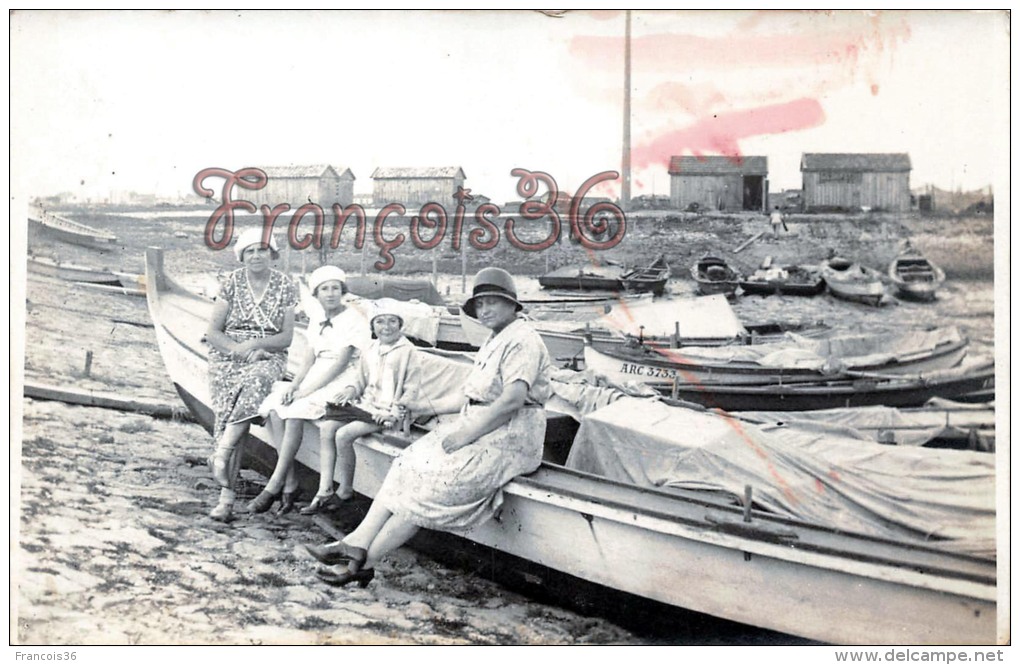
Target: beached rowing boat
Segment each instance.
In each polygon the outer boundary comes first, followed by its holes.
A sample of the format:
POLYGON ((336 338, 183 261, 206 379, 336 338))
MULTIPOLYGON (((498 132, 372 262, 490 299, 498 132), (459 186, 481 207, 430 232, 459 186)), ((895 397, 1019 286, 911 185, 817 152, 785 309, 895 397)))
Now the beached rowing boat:
POLYGON ((821 273, 830 292, 834 296, 840 299, 875 306, 881 306, 886 298, 886 294, 881 273, 873 269, 840 257, 833 257, 821 263, 821 273))
POLYGON ((89 247, 96 246, 104 246, 116 242, 116 236, 74 221, 47 211, 36 210, 29 213, 28 222, 44 232, 58 239, 75 244, 89 247))
MULTIPOLYGON (((439 534, 452 542, 462 539, 592 583, 659 602, 812 639, 841 644, 992 644, 996 636, 996 568, 994 560, 947 550, 922 541, 864 535, 733 504, 711 493, 639 486, 567 467, 557 459, 545 462, 537 472, 515 479, 506 488, 500 517, 462 536, 439 534)), ((161 251, 149 250, 146 271, 149 308, 161 354, 173 384, 188 407, 200 421, 212 427, 206 353, 202 340, 213 302, 185 291, 164 273, 161 251)), ((356 491, 371 498, 377 491, 392 461, 418 432, 388 433, 362 438, 357 444, 356 491)), ((246 450, 270 465, 275 456, 265 429, 254 427, 246 450)), ((305 445, 298 451, 298 464, 317 470, 319 445, 305 445)), ((457 372, 454 362, 439 358, 429 362, 446 363, 450 372, 457 372)), ((563 432, 563 428, 550 426, 549 433, 563 432)))
POLYGON ((631 381, 678 383, 682 387, 775 385, 819 382, 858 376, 864 373, 885 376, 909 375, 954 367, 966 356, 968 341, 955 326, 928 330, 897 330, 885 333, 840 333, 817 339, 800 338, 790 333, 785 341, 768 344, 670 348, 652 347, 631 340, 631 344, 609 347, 593 340, 585 349, 585 367, 619 384, 631 381))
POLYGON ((739 282, 740 287, 745 295, 780 295, 813 296, 819 294, 825 290, 825 282, 817 266, 788 265, 781 267, 773 266, 771 257, 767 257, 759 269, 739 282))
POLYGON ((937 291, 945 281, 945 272, 916 251, 909 250, 893 259, 888 268, 888 276, 896 288, 899 296, 905 298, 914 300, 929 301, 935 300, 937 291))
POLYGON ((70 263, 55 261, 49 258, 29 256, 27 260, 27 267, 29 272, 45 275, 68 281, 117 286, 121 286, 121 280, 115 273, 104 268, 87 267, 70 263))
POLYGON ((653 263, 648 266, 630 271, 623 275, 621 279, 622 285, 625 290, 631 292, 650 292, 657 296, 663 295, 668 281, 671 275, 670 267, 661 254, 653 263))
POLYGON ((698 260, 690 269, 691 277, 695 280, 699 293, 706 295, 720 294, 731 296, 735 293, 741 278, 740 274, 722 259, 714 256, 705 256, 698 260))

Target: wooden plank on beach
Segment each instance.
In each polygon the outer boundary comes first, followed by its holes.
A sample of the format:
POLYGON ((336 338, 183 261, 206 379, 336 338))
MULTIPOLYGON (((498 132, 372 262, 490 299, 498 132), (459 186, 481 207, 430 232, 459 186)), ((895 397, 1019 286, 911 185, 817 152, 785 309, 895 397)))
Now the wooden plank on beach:
POLYGON ((26 382, 24 386, 24 396, 36 399, 61 402, 72 404, 138 413, 158 418, 195 422, 194 418, 185 407, 158 402, 154 400, 126 398, 109 392, 56 386, 49 384, 26 382))
POLYGON ((763 235, 766 231, 761 231, 753 236, 749 239, 740 245, 731 252, 735 254, 738 253, 744 249, 763 235))

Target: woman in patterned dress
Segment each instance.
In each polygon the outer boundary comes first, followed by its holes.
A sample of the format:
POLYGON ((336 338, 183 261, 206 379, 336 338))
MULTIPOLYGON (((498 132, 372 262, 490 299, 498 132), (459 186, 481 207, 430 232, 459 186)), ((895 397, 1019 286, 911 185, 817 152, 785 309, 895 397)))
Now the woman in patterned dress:
POLYGON ((325 564, 348 564, 338 572, 324 567, 316 572, 323 581, 339 587, 354 581, 365 587, 374 577, 374 567, 382 557, 407 542, 421 527, 464 533, 490 519, 502 503, 502 488, 515 477, 536 470, 541 463, 546 423, 543 405, 551 395, 548 374, 551 365, 548 353, 539 335, 516 315, 521 309, 511 274, 499 268, 484 268, 475 278, 472 295, 463 307, 466 313, 479 319, 492 332, 478 352, 472 372, 464 386, 463 394, 431 402, 419 395, 420 402, 404 402, 413 414, 460 412, 460 417, 420 438, 396 458, 363 522, 343 540, 322 546, 305 546, 314 557, 325 564))
POLYGON ((298 299, 298 290, 293 280, 283 273, 271 268, 270 261, 279 256, 275 240, 271 237, 266 245, 261 229, 250 229, 239 236, 235 249, 236 256, 245 266, 227 275, 217 297, 205 341, 210 345, 209 360, 210 388, 215 419, 213 436, 217 446, 210 461, 214 477, 221 486, 219 502, 209 515, 215 520, 226 521, 230 518, 241 459, 236 445, 247 433, 253 420, 259 417, 259 408, 275 382, 282 377, 286 367, 287 351, 293 337, 294 309, 298 299))

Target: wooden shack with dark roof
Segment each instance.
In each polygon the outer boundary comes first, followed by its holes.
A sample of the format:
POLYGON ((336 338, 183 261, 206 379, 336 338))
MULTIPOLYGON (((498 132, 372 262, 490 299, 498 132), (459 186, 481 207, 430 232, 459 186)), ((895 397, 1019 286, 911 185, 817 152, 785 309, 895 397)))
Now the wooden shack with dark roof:
POLYGON ((911 162, 908 153, 865 153, 855 154, 825 153, 807 153, 802 156, 801 167, 803 186, 803 203, 805 211, 858 211, 864 209, 888 211, 907 211, 911 208, 910 181, 911 162))
POLYGON ((762 211, 767 201, 767 183, 768 167, 767 156, 672 156, 669 166, 671 207, 682 210, 747 210, 762 211))
POLYGON ((372 175, 373 183, 373 203, 377 208, 392 203, 400 203, 409 209, 416 208, 428 202, 436 202, 448 210, 452 210, 456 204, 454 196, 458 188, 463 186, 465 181, 464 171, 459 166, 442 167, 411 168, 397 167, 377 167, 372 175))
POLYGON ((235 198, 249 200, 257 206, 265 204, 271 207, 287 202, 293 210, 308 203, 319 204, 327 213, 335 202, 345 207, 353 202, 353 185, 355 177, 349 168, 326 165, 288 165, 284 166, 264 166, 258 167, 266 173, 268 181, 265 187, 259 190, 238 189, 235 198))

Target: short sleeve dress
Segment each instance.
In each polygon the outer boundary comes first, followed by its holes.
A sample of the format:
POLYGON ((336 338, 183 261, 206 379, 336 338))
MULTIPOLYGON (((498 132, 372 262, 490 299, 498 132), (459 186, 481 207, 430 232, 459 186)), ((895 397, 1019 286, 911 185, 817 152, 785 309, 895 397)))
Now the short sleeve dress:
MULTIPOLYGON (((227 424, 242 423, 259 417, 259 407, 275 382, 281 378, 286 368, 287 349, 270 353, 269 357, 255 361, 238 360, 210 346, 209 357, 210 388, 215 419, 213 437, 218 440, 227 424)), ((228 274, 217 297, 230 305, 223 333, 236 342, 269 337, 282 331, 286 313, 294 308, 298 301, 298 288, 291 278, 279 271, 271 270, 268 285, 260 298, 256 297, 247 278, 247 269, 241 268, 228 274)))
POLYGON ((552 394, 549 380, 550 358, 541 337, 524 321, 517 319, 497 334, 491 335, 478 351, 472 372, 463 389, 468 401, 461 413, 462 417, 496 400, 507 386, 520 379, 529 386, 525 404, 506 424, 450 454, 441 448, 445 435, 459 426, 456 421, 442 425, 415 442, 396 458, 375 499, 396 516, 421 527, 458 532, 465 532, 485 522, 495 514, 503 501, 502 488, 516 476, 532 472, 538 468, 542 460, 546 421, 543 406, 552 394))
POLYGON ((291 382, 277 382, 268 397, 263 401, 259 410, 263 418, 273 411, 283 419, 295 418, 307 420, 317 420, 324 417, 327 403, 347 381, 341 380, 345 372, 357 367, 359 356, 371 342, 368 319, 358 308, 348 305, 339 313, 328 319, 323 313, 318 314, 314 320, 310 321, 306 335, 306 342, 312 348, 315 358, 303 381, 308 382, 326 380, 325 384, 314 392, 286 405, 282 404, 282 395, 292 386, 291 382), (344 348, 349 346, 354 349, 345 368, 341 368, 334 377, 322 377, 323 372, 330 371, 329 366, 337 358, 344 348))

